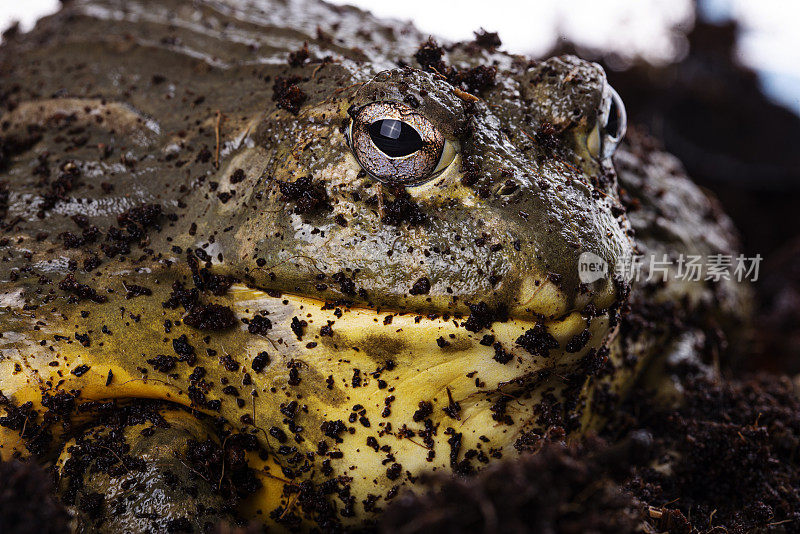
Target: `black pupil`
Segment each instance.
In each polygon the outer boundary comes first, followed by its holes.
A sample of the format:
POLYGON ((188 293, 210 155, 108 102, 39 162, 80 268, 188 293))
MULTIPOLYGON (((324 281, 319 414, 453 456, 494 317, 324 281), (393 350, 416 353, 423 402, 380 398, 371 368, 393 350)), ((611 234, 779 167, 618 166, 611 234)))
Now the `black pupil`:
POLYGON ((612 98, 607 123, 605 129, 608 135, 614 139, 618 137, 620 126, 620 112, 616 98, 612 98))
POLYGON ((384 119, 373 122, 369 127, 369 132, 372 140, 377 148, 390 157, 403 157, 418 151, 423 145, 422 140, 418 132, 412 127, 406 123, 398 120, 390 119, 384 119))

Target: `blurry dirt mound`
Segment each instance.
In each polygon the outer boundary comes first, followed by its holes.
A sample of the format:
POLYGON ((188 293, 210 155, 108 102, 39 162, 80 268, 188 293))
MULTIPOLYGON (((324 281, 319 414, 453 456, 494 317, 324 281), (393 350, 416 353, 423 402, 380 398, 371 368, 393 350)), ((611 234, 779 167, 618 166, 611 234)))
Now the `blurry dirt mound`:
POLYGON ((51 482, 47 474, 37 465, 14 460, 7 462, 0 461, 0 531, 4 534, 53 534, 66 532, 69 519, 66 511, 53 495, 51 482))
POLYGON ((671 411, 658 408, 647 391, 635 391, 602 439, 591 438, 575 446, 546 443, 538 454, 507 460, 470 479, 428 479, 429 492, 401 498, 388 509, 381 527, 384 532, 611 532, 729 533, 762 530, 800 532, 800 469, 796 454, 800 440, 800 405, 789 380, 768 376, 756 376, 728 382, 688 381, 685 406, 671 411))
POLYGON ((763 281, 760 285, 761 311, 755 318, 758 345, 755 352, 760 356, 752 362, 751 367, 793 374, 800 373, 800 235, 770 257, 765 264, 763 281))
POLYGON ((605 448, 592 455, 590 445, 569 448, 557 443, 547 443, 538 454, 525 454, 519 459, 501 462, 470 479, 434 477, 427 481, 434 489, 422 496, 405 495, 390 507, 383 520, 383 530, 387 532, 453 532, 570 532, 630 533, 635 531, 640 513, 639 503, 613 480, 614 473, 621 468, 622 454, 608 461, 613 455, 605 448))
POLYGON ((650 463, 632 466, 632 477, 623 485, 648 506, 679 510, 686 520, 683 527, 670 531, 689 532, 688 525, 698 532, 711 532, 714 527, 729 532, 748 532, 754 529, 765 529, 781 524, 787 532, 800 532, 800 467, 796 453, 800 444, 800 406, 792 384, 788 379, 765 375, 719 383, 696 381, 687 383, 686 406, 674 411, 665 411, 652 405, 647 394, 640 391, 627 402, 616 433, 645 428, 655 439, 650 463))

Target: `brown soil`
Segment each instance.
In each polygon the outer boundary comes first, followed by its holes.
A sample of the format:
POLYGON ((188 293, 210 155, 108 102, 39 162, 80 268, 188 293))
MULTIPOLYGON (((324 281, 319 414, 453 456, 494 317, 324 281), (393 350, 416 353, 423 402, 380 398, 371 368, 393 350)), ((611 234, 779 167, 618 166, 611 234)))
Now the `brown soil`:
POLYGON ((645 390, 636 390, 620 411, 618 417, 600 437, 591 437, 569 447, 560 442, 557 430, 534 447, 539 452, 504 461, 472 478, 428 478, 426 494, 400 498, 386 512, 380 529, 384 532, 615 532, 724 533, 763 531, 800 532, 800 466, 795 455, 800 441, 800 405, 789 380, 765 374, 718 382, 687 379, 686 405, 678 409, 660 409, 645 390))
POLYGON ((53 534, 66 532, 69 518, 65 509, 52 494, 52 485, 49 475, 41 468, 34 464, 13 460, 8 462, 0 462, 0 530, 5 534, 53 534))

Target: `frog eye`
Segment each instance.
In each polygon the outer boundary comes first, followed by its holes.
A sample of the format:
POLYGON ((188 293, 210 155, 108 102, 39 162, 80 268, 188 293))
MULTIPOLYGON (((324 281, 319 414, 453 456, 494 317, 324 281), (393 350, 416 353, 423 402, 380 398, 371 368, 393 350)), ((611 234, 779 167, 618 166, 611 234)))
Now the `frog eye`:
POLYGON ((587 146, 594 157, 600 159, 605 159, 611 157, 624 136, 627 125, 627 119, 625 107, 620 96, 611 86, 607 85, 603 101, 602 111, 598 120, 597 126, 590 134, 587 140, 587 146))
POLYGON ((357 160, 364 170, 379 181, 407 186, 419 185, 437 176, 447 168, 455 157, 455 148, 427 118, 404 104, 393 102, 377 102, 365 106, 351 113, 353 117, 349 134, 350 146, 357 160))

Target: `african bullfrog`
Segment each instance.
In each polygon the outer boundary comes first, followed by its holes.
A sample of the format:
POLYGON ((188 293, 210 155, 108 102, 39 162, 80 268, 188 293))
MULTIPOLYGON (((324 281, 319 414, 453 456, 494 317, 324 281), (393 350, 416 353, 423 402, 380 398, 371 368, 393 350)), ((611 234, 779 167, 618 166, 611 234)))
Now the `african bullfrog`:
POLYGON ((409 25, 381 21, 359 10, 310 1, 284 3, 76 0, 0 48, 3 114, 0 385, 6 417, 0 419, 1 456, 26 457, 55 469, 60 497, 75 513, 75 528, 82 531, 200 530, 236 518, 292 528, 368 524, 426 471, 470 473, 554 435, 569 439, 599 427, 636 378, 669 382, 664 360, 697 357, 712 332, 733 328, 746 312, 747 293, 734 281, 645 283, 619 267, 636 253, 701 254, 735 251, 735 233, 714 202, 688 180, 675 159, 636 140, 625 145, 625 106, 598 65, 568 55, 539 61, 502 52, 493 33, 442 48, 409 25), (580 270, 587 256, 605 269, 586 281, 580 270))

